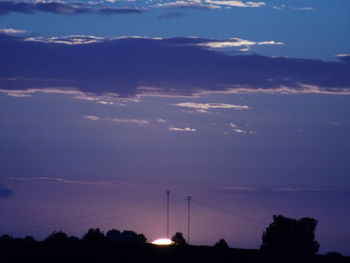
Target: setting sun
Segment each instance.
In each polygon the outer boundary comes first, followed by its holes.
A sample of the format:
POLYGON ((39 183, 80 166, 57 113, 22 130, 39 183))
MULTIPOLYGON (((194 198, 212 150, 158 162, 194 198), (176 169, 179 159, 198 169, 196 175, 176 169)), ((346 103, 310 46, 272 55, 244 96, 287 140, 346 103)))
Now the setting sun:
POLYGON ((169 245, 173 244, 173 241, 169 240, 171 239, 164 238, 160 238, 162 239, 158 239, 152 242, 152 244, 159 245, 169 245))

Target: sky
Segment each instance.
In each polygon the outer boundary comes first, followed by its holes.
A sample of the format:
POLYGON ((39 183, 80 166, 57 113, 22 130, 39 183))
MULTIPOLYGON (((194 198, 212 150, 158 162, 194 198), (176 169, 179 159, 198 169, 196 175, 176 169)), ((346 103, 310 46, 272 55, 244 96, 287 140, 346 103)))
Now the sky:
POLYGON ((350 3, 346 0, 280 0, 270 1, 193 0, 165 1, 160 0, 56 1, 4 1, 0 0, 0 208, 2 216, 0 234, 8 233, 17 237, 28 235, 43 239, 53 231, 61 229, 71 235, 81 236, 89 227, 99 227, 105 231, 114 228, 121 230, 131 229, 145 234, 149 241, 166 236, 166 190, 170 190, 170 231, 187 233, 187 196, 192 196, 190 240, 192 244, 212 245, 223 237, 231 247, 259 248, 263 231, 272 220, 272 215, 279 214, 294 218, 312 217, 318 220, 316 238, 321 244, 320 253, 336 251, 349 256, 350 176, 349 154, 350 150, 350 102, 350 3))

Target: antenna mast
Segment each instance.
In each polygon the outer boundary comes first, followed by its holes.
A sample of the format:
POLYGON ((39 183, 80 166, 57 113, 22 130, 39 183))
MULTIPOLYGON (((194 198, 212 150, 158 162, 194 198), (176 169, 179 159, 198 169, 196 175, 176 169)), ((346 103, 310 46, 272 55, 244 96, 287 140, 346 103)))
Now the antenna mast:
POLYGON ((191 196, 189 196, 187 197, 188 205, 188 219, 187 234, 187 242, 189 245, 190 239, 190 208, 191 196))
POLYGON ((169 240, 169 200, 170 190, 168 190, 166 191, 167 197, 167 237, 169 240))

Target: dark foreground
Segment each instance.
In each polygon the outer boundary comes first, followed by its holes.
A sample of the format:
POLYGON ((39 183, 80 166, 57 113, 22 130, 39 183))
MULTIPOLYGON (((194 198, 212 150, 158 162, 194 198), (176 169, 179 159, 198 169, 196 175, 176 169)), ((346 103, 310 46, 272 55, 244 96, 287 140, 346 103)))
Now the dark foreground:
POLYGON ((147 262, 157 263, 172 262, 177 263, 184 262, 199 263, 211 262, 215 263, 222 262, 255 263, 267 262, 280 263, 290 262, 341 263, 350 262, 350 258, 348 257, 319 255, 310 257, 296 258, 289 256, 269 256, 262 253, 258 250, 232 249, 223 249, 211 247, 197 246, 157 246, 149 244, 106 243, 94 243, 88 242, 80 243, 67 243, 63 244, 55 243, 35 242, 37 243, 14 243, 0 244, 0 263, 14 262, 53 263, 57 262, 64 263, 68 262, 81 263, 97 262, 101 263, 108 262, 138 262, 142 263, 147 262))

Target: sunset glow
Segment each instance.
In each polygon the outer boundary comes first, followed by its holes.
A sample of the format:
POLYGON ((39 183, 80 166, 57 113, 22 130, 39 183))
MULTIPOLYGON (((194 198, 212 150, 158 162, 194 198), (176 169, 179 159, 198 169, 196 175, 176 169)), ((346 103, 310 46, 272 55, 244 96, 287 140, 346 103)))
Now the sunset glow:
POLYGON ((152 244, 157 245, 170 245, 174 243, 169 239, 165 238, 160 238, 162 239, 158 239, 152 242, 152 244))

